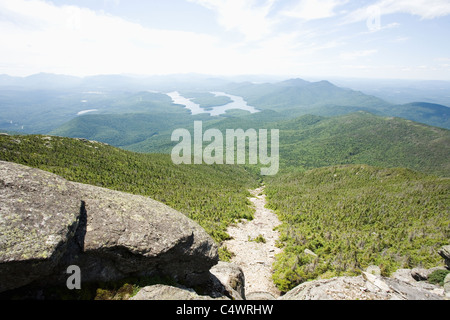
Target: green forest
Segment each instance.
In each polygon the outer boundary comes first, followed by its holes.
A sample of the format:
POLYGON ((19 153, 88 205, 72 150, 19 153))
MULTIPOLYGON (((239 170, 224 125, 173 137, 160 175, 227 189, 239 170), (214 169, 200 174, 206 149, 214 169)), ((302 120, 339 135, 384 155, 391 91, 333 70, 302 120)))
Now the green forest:
POLYGON ((419 267, 430 268, 442 264, 442 258, 436 253, 440 247, 449 243, 450 235, 450 179, 431 176, 405 169, 390 169, 360 165, 346 165, 315 169, 301 173, 290 173, 274 177, 267 181, 266 191, 270 208, 275 210, 283 224, 279 228, 281 235, 279 244, 283 249, 274 266, 274 280, 280 290, 285 292, 304 281, 343 275, 356 275, 370 265, 380 266, 383 275, 387 276, 398 269, 419 267), (311 250, 317 257, 305 253, 305 249, 311 250))

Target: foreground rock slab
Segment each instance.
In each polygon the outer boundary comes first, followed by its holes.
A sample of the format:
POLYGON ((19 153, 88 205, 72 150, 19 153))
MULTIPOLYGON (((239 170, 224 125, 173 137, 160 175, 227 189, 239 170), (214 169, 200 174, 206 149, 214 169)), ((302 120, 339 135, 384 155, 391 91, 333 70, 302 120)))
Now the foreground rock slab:
POLYGON ((185 288, 180 288, 164 285, 152 285, 154 286, 149 286, 142 289, 132 298, 129 300, 170 300, 174 301, 203 300, 230 300, 226 297, 218 298, 213 298, 209 296, 202 296, 197 294, 194 290, 185 288))
POLYGON ((444 300, 443 290, 437 286, 429 284, 425 285, 402 281, 397 279, 383 277, 364 272, 361 276, 353 277, 338 277, 330 279, 318 280, 304 283, 293 289, 279 299, 281 300, 444 300))
POLYGON ((30 284, 65 284, 67 277, 66 271, 68 266, 75 265, 80 267, 82 281, 112 281, 131 276, 167 275, 194 287, 209 278, 209 269, 218 262, 217 246, 209 235, 197 224, 181 213, 171 208, 149 198, 71 182, 51 173, 12 163, 0 161, 0 293, 30 284))
POLYGON ((33 281, 47 276, 52 273, 64 254, 68 249, 69 239, 73 239, 78 226, 81 209, 81 199, 77 197, 78 189, 75 185, 57 176, 43 171, 39 171, 27 167, 4 162, 0 162, 0 292, 25 285, 33 281))

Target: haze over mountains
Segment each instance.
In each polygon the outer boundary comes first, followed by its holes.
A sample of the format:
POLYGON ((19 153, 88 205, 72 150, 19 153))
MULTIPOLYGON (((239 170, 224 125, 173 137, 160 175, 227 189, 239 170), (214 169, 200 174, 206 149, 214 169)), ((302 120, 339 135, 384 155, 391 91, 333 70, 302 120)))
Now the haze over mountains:
MULTIPOLYGON (((362 110, 378 115, 400 117, 410 120, 444 128, 450 128, 449 107, 434 103, 425 103, 420 100, 399 105, 380 98, 385 91, 378 89, 378 96, 370 95, 350 89, 339 87, 326 80, 311 82, 300 79, 280 80, 268 77, 249 77, 254 82, 242 82, 242 77, 232 78, 223 78, 194 74, 166 76, 151 76, 103 75, 81 78, 70 76, 41 73, 23 78, 0 75, 0 103, 2 110, 0 117, 0 130, 27 133, 48 133, 53 132, 66 136, 80 136, 80 129, 73 133, 71 126, 79 127, 76 121, 89 122, 93 121, 105 130, 117 130, 108 118, 112 115, 131 113, 171 113, 174 124, 179 125, 184 123, 174 120, 176 115, 192 122, 186 110, 174 105, 166 93, 176 90, 186 94, 196 92, 199 97, 210 91, 219 91, 243 97, 249 105, 263 111, 275 111, 267 119, 288 119, 307 114, 326 116, 340 115, 362 110), (107 115, 104 119, 97 115, 107 115)), ((144 141, 142 136, 133 140, 113 144, 119 146, 125 146, 144 141)), ((80 137, 86 138, 95 138, 99 133, 85 132, 80 137)), ((130 128, 136 127, 132 122, 128 122, 130 128)), ((146 139, 153 133, 144 133, 146 139)), ((422 100, 427 100, 425 90, 422 100)), ((434 100, 447 101, 445 97, 434 100)), ((209 119, 204 115, 199 115, 203 119, 209 119)), ((441 82, 442 87, 449 84, 441 82)), ((258 119, 262 115, 253 115, 258 119)), ((228 116, 237 113, 233 111, 228 116)))
POLYGON ((48 74, 39 74, 23 78, 0 75, 0 131, 33 134, 50 134, 64 137, 81 138, 98 141, 133 151, 149 153, 170 153, 176 143, 171 141, 171 135, 174 130, 180 128, 192 129, 194 121, 203 121, 205 129, 216 128, 224 132, 228 129, 272 128, 281 130, 281 168, 300 168, 307 169, 330 165, 360 163, 388 167, 399 166, 445 176, 450 169, 445 156, 449 154, 450 107, 420 101, 398 105, 360 91, 339 87, 326 80, 311 82, 299 78, 280 81, 261 76, 259 80, 273 80, 262 82, 234 82, 230 79, 194 74, 166 76, 151 76, 103 75, 81 78, 71 76, 48 74), (249 106, 256 108, 259 112, 253 113, 241 110, 230 110, 219 116, 211 116, 205 112, 193 116, 186 107, 174 103, 168 93, 175 90, 206 110, 231 102, 229 98, 215 95, 210 92, 219 91, 242 97, 249 106))

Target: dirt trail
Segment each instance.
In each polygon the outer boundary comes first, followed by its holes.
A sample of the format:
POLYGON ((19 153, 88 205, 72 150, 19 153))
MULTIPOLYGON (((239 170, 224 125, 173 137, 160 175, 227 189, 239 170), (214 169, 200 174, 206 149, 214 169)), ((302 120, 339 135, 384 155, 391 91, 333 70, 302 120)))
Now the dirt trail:
POLYGON ((256 210, 253 221, 244 221, 236 225, 229 227, 227 231, 233 239, 223 242, 230 252, 236 255, 230 260, 241 267, 245 276, 245 290, 246 294, 253 292, 267 292, 277 297, 281 294, 273 283, 272 278, 272 265, 275 260, 275 255, 282 251, 275 246, 279 236, 278 232, 273 230, 277 226, 281 224, 274 212, 269 209, 265 208, 266 200, 264 195, 258 195, 265 189, 262 187, 251 191, 253 197, 248 199, 253 203, 256 210), (265 243, 261 242, 251 241, 261 235, 265 239, 265 243))

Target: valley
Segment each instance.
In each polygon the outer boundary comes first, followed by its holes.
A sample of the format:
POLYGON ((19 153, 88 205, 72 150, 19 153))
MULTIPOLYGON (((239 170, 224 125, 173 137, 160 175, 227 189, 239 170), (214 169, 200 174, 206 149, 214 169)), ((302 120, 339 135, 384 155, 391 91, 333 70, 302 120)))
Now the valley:
MULTIPOLYGON (((8 133, 0 136, 0 160, 13 162, 55 173, 67 180, 153 198, 181 212, 199 224, 219 246, 219 259, 240 265, 248 279, 247 292, 265 291, 278 296, 307 281, 359 274, 370 265, 378 265, 384 277, 401 268, 430 268, 443 263, 436 250, 447 244, 450 234, 450 183, 450 135, 449 108, 443 105, 412 101, 399 105, 361 92, 339 87, 327 81, 310 82, 300 79, 264 83, 236 82, 201 77, 191 81, 136 80, 126 76, 89 78, 65 85, 62 77, 45 75, 51 85, 38 81, 25 85, 18 80, 9 85, 0 81, 0 131, 8 133), (279 172, 274 176, 261 176, 262 164, 227 165, 215 164, 175 165, 169 155, 177 143, 170 139, 174 130, 183 128, 193 134, 196 122, 201 121, 205 132, 212 129, 224 133, 230 129, 279 129, 279 172)), ((247 153, 251 143, 245 143, 247 153)), ((202 148, 209 145, 202 141, 202 148)))

